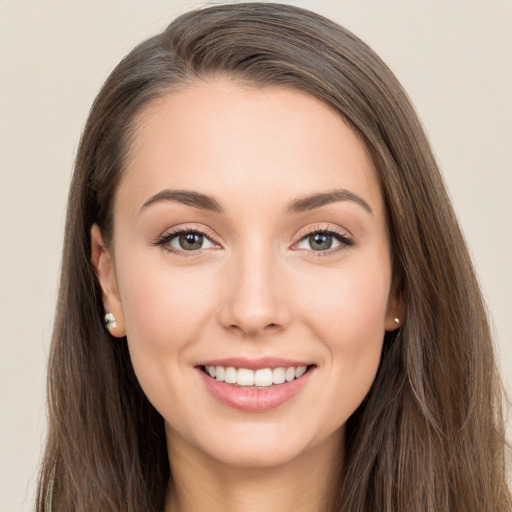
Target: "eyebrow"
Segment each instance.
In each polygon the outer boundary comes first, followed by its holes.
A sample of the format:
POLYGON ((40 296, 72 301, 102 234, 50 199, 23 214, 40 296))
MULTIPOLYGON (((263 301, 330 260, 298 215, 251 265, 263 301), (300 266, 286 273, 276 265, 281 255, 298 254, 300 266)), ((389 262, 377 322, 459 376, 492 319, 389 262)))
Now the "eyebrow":
MULTIPOLYGON (((152 205, 163 202, 176 202, 197 208, 223 214, 223 209, 219 201, 212 197, 198 192, 186 190, 174 190, 166 189, 150 197, 143 205, 141 210, 146 209, 152 205)), ((337 190, 315 194, 294 200, 286 208, 286 213, 299 213, 315 209, 334 202, 345 201, 352 201, 364 208, 369 213, 373 213, 371 208, 367 202, 357 195, 345 189, 337 189, 337 190)))
POLYGON ((338 189, 332 191, 310 195, 293 201, 289 204, 286 210, 289 213, 299 213, 311 210, 334 202, 343 201, 350 201, 354 202, 362 207, 371 214, 373 214, 372 210, 368 203, 356 194, 344 189, 338 189))
POLYGON ((150 197, 143 205, 141 210, 143 210, 154 204, 168 201, 181 203, 186 205, 205 210, 222 213, 223 209, 220 203, 212 197, 198 192, 185 190, 172 190, 166 189, 150 197))

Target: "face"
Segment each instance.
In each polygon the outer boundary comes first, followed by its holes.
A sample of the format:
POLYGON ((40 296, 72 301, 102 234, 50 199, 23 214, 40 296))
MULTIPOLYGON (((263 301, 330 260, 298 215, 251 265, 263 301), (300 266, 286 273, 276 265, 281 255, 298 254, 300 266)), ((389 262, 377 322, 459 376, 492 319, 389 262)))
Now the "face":
POLYGON ((257 89, 219 80, 192 86, 155 101, 139 116, 137 134, 114 204, 114 236, 110 251, 103 247, 99 230, 93 227, 93 258, 103 291, 105 308, 118 318, 112 335, 126 335, 135 372, 148 398, 165 419, 169 443, 179 442, 216 460, 235 465, 280 465, 324 444, 340 442, 346 421, 366 396, 377 372, 385 330, 395 328, 398 303, 392 292, 390 250, 383 199, 372 166, 358 137, 338 115, 317 99, 295 90, 271 88, 257 89))

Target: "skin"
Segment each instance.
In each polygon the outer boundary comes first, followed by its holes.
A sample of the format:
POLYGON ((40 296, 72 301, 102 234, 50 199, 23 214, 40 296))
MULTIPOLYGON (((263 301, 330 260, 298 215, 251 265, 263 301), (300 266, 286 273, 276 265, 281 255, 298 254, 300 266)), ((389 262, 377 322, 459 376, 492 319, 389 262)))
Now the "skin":
POLYGON ((165 419, 169 454, 176 490, 169 493, 166 510, 293 511, 328 510, 328 494, 342 458, 345 423, 369 391, 377 371, 385 331, 398 328, 393 318, 403 315, 403 306, 393 291, 389 240, 384 203, 376 176, 361 141, 340 117, 322 102, 302 92, 281 88, 256 88, 218 79, 192 85, 152 102, 137 120, 137 134, 114 203, 114 236, 111 248, 106 248, 97 225, 92 227, 92 259, 102 288, 105 310, 113 312, 118 322, 111 334, 120 337, 126 335, 135 372, 148 398, 165 419), (307 361, 315 365, 304 388, 287 403, 266 412, 245 412, 220 403, 208 390, 196 365, 203 361, 238 356, 251 359, 268 356, 307 361), (164 199, 142 207, 150 198, 167 189, 201 192, 214 198, 222 207, 223 213, 164 199), (177 227, 206 233, 201 250, 181 250, 177 237, 170 242, 177 253, 156 242, 177 227), (289 203, 308 196, 342 189, 354 195, 301 212, 289 212, 289 203), (313 250, 310 235, 326 229, 334 230, 350 243, 331 238, 331 249, 313 250))

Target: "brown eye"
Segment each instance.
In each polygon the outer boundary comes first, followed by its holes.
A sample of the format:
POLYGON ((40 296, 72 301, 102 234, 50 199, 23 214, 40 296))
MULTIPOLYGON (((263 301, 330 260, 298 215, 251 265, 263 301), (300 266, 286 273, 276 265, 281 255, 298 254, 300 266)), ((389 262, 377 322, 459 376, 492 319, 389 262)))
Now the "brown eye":
POLYGON ((309 236, 308 239, 309 244, 312 250, 316 251, 320 251, 327 250, 331 248, 333 244, 333 236, 329 234, 323 233, 316 233, 309 236))
POLYGON ((179 246, 180 249, 189 251, 190 250, 197 250, 202 248, 204 237, 202 234, 189 232, 182 234, 177 237, 179 246))
POLYGON ((340 249, 346 246, 352 246, 354 242, 347 234, 332 230, 321 230, 319 231, 312 232, 302 238, 294 248, 298 249, 319 252, 335 252, 334 249, 340 248, 340 249))
POLYGON ((217 247, 204 233, 197 231, 185 230, 167 234, 156 243, 172 252, 192 252, 217 247))

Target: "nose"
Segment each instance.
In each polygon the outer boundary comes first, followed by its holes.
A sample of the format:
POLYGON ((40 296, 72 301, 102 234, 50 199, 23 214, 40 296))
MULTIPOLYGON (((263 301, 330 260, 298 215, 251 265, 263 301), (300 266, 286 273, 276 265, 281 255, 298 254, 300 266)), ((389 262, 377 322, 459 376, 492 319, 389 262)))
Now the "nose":
POLYGON ((228 268, 226 273, 227 278, 223 296, 223 302, 220 309, 220 322, 224 328, 246 337, 256 337, 285 329, 289 324, 291 316, 290 307, 283 284, 283 279, 279 280, 280 271, 277 257, 273 256, 270 251, 258 250, 252 250, 233 258, 225 264, 228 268))

